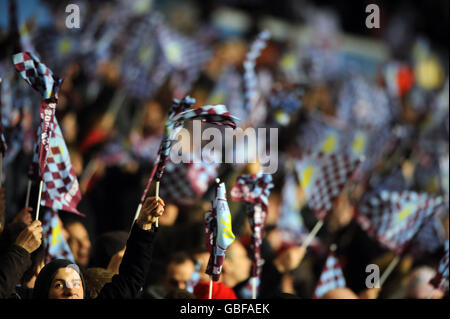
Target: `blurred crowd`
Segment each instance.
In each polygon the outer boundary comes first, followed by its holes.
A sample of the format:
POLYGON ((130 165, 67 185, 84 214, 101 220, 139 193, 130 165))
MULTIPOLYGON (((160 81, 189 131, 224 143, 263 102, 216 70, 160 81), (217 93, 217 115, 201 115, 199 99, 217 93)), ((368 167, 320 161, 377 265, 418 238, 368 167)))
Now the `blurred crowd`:
MULTIPOLYGON (((435 275, 449 239, 448 199, 449 109, 448 47, 414 31, 413 22, 408 15, 382 15, 381 29, 365 30, 363 36, 344 32, 338 11, 307 1, 289 2, 292 9, 290 20, 250 8, 258 1, 245 1, 243 7, 225 2, 118 0, 114 1, 72 1, 80 7, 81 29, 66 28, 65 2, 40 1, 52 17, 50 24, 41 25, 35 16, 20 22, 17 13, 22 2, 8 1, 9 19, 6 28, 0 29, 1 118, 7 147, 3 160, 0 200, 1 253, 13 244, 34 220, 39 184, 34 182, 27 196, 28 172, 32 160, 39 117, 40 98, 15 71, 10 56, 20 51, 32 52, 63 80, 56 107, 56 117, 60 124, 82 195, 78 210, 83 216, 60 210, 52 231, 61 235, 84 278, 87 298, 96 298, 106 283, 110 283, 119 272, 141 195, 156 159, 172 99, 190 95, 196 99, 195 106, 224 103, 232 115, 240 119, 238 127, 278 128, 278 171, 272 175, 274 186, 270 195, 261 252, 263 261, 258 298, 312 298, 332 244, 341 263, 347 287, 329 291, 323 298, 405 298, 416 299, 429 297, 433 289, 429 282, 435 275), (367 265, 376 264, 384 271, 396 255, 366 232, 355 217, 360 201, 372 189, 394 191, 414 191, 442 197, 446 203, 436 215, 431 233, 418 239, 430 244, 428 249, 410 249, 402 255, 399 263, 381 289, 366 287, 367 265), (319 220, 310 206, 296 167, 302 156, 319 150, 325 152, 352 152, 365 158, 354 177, 334 203, 331 213, 307 250, 300 245, 319 220), (256 61, 254 74, 246 76, 245 61, 252 42, 263 29, 270 33, 270 38, 256 61), (247 106, 250 83, 256 83, 252 108, 247 106)), ((258 174, 261 164, 210 164, 206 184, 199 182, 197 167, 191 163, 175 164, 168 162, 159 193, 165 204, 153 245, 152 259, 139 298, 208 298, 209 277, 205 272, 210 254, 205 244, 204 216, 214 196, 214 179, 219 176, 229 191, 240 174, 258 174)), ((213 287, 214 298, 243 299, 252 297, 249 282, 251 268, 250 243, 251 230, 244 205, 228 198, 236 240, 227 249, 220 279, 213 287)), ((39 272, 49 260, 43 237, 41 245, 30 252, 31 262, 12 293, 1 298, 29 298, 39 272)), ((435 291, 433 298, 448 297, 448 289, 435 291)), ((192 131, 192 124, 186 123, 185 128, 192 131)))

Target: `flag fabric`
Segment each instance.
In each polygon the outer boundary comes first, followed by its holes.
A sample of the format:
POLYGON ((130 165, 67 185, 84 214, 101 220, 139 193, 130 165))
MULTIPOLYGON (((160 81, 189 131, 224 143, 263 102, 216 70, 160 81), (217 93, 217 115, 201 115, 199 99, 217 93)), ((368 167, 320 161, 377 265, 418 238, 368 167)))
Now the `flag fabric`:
POLYGON ((61 232, 62 224, 58 217, 58 212, 55 210, 46 207, 45 211, 42 224, 43 232, 42 230, 43 238, 43 245, 45 253, 45 263, 48 263, 54 259, 67 259, 75 263, 75 260, 69 246, 61 232))
POLYGON ((408 248, 411 241, 421 229, 443 203, 442 197, 433 197, 425 193, 419 193, 411 191, 391 192, 386 190, 382 190, 373 194, 367 194, 363 199, 357 210, 357 220, 363 229, 370 235, 384 246, 400 255, 408 248))
MULTIPOLYGON (((55 116, 52 123, 51 134, 49 141, 49 150, 44 173, 42 177, 43 182, 41 201, 41 205, 48 207, 54 210, 62 210, 85 216, 77 210, 77 206, 81 198, 81 193, 79 187, 78 181, 71 162, 69 153, 63 137, 62 132, 55 116)), ((34 160, 34 167, 37 167, 37 155, 35 151, 34 160)), ((36 175, 36 169, 32 170, 36 175)), ((35 148, 38 149, 38 142, 35 148)))
POLYGON ((298 200, 292 200, 298 198, 298 182, 293 174, 288 174, 283 187, 282 196, 282 201, 280 209, 280 216, 277 222, 277 228, 281 230, 281 234, 283 242, 286 245, 301 244, 308 235, 308 230, 304 224, 301 212, 300 204, 298 200))
POLYGON ((252 44, 243 64, 244 69, 245 105, 245 109, 249 114, 248 119, 251 123, 256 125, 256 122, 260 122, 260 119, 264 117, 265 109, 261 105, 261 95, 259 91, 259 84, 258 77, 255 71, 256 61, 260 55, 262 50, 265 48, 270 37, 270 33, 265 30, 258 34, 256 40, 252 44), (255 119, 256 116, 259 119, 255 119))
POLYGON ((57 94, 62 82, 62 80, 54 76, 51 70, 44 64, 39 61, 39 59, 29 52, 21 52, 13 55, 13 62, 16 69, 24 80, 34 89, 39 92, 43 99, 40 107, 41 125, 39 161, 40 173, 43 177, 45 169, 47 154, 49 150, 49 140, 51 132, 51 124, 53 120, 55 112, 57 98, 57 94))
POLYGON ((321 152, 307 156, 296 162, 296 167, 302 189, 305 193, 307 199, 307 203, 314 211, 318 219, 324 220, 332 211, 334 201, 338 198, 341 192, 362 160, 353 158, 345 152, 341 152, 333 153, 328 155, 321 152))
POLYGON ((326 293, 332 290, 346 287, 346 282, 341 266, 340 261, 336 257, 333 252, 330 252, 328 256, 323 270, 315 290, 313 298, 318 299, 322 298, 326 293))
POLYGON ((170 28, 164 23, 160 21, 157 25, 157 35, 164 55, 166 60, 173 70, 171 81, 172 86, 174 87, 176 96, 183 96, 187 94, 198 77, 201 71, 208 61, 213 57, 212 50, 207 47, 201 42, 189 37, 176 32, 170 28))
POLYGON ((445 249, 446 247, 446 251, 444 256, 439 263, 437 270, 436 276, 432 279, 430 280, 430 284, 437 289, 440 289, 446 292, 449 290, 449 242, 447 239, 445 249))
POLYGON ((152 98, 164 83, 171 71, 171 67, 166 59, 162 50, 162 44, 158 39, 158 35, 157 31, 159 27, 160 22, 153 14, 148 16, 138 24, 129 37, 131 40, 124 50, 123 59, 121 66, 122 82, 128 93, 135 98, 142 100, 146 100, 152 98))
POLYGON ((217 177, 220 164, 214 161, 211 161, 203 155, 203 160, 189 159, 184 160, 180 163, 176 164, 170 161, 167 162, 164 175, 161 181, 160 196, 164 198, 180 204, 191 204, 197 199, 204 195, 213 182, 214 178, 217 177))
POLYGON ((192 109, 187 108, 195 103, 195 99, 189 97, 189 96, 181 101, 175 100, 175 108, 165 125, 165 130, 159 153, 158 167, 156 173, 156 180, 160 180, 162 176, 166 162, 167 162, 172 144, 177 134, 182 127, 185 121, 190 120, 201 120, 210 124, 223 125, 231 127, 234 129, 236 125, 237 118, 230 115, 225 105, 210 105, 192 109), (176 110, 184 110, 181 112, 176 111, 176 110))
POLYGON ((446 240, 446 234, 439 214, 435 214, 437 215, 432 216, 430 220, 426 222, 422 228, 417 234, 414 238, 412 244, 411 253, 417 257, 423 256, 423 254, 429 253, 433 253, 445 244, 446 240))
POLYGON ((361 78, 355 78, 347 82, 346 82, 339 95, 337 109, 337 117, 349 125, 370 128, 387 127, 392 119, 392 114, 391 107, 389 103, 389 99, 385 91, 381 88, 369 84, 368 82, 361 78))
POLYGON ((228 246, 231 245, 235 238, 235 236, 232 231, 232 223, 231 216, 226 197, 225 183, 216 183, 216 190, 215 197, 212 203, 212 210, 205 213, 205 220, 206 244, 211 255, 206 270, 206 274, 210 275, 213 281, 218 281, 222 270, 222 265, 225 258, 225 253, 228 246))
POLYGON ((250 244, 252 264, 252 277, 259 277, 260 275, 263 262, 260 252, 267 215, 269 197, 270 191, 274 186, 272 182, 272 176, 269 174, 264 174, 260 173, 251 175, 242 175, 238 177, 236 182, 231 191, 232 200, 246 203, 249 222, 252 230, 251 244, 250 244))
POLYGON ((290 88, 282 88, 278 89, 272 90, 272 94, 268 97, 268 103, 273 113, 273 117, 276 123, 282 126, 286 126, 290 123, 291 115, 298 111, 302 106, 301 98, 304 92, 302 89, 298 88, 288 89, 290 88))

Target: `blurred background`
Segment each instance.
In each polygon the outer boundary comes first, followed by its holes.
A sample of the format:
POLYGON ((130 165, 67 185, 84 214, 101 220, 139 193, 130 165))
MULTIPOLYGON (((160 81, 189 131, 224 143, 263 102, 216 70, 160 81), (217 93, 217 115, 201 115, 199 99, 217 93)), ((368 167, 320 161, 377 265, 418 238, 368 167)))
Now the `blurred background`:
MULTIPOLYGON (((295 163, 303 154, 321 149, 350 149, 368 159, 358 171, 355 185, 362 189, 347 204, 356 206, 365 189, 411 190, 448 198, 449 83, 448 72, 449 2, 445 0, 427 1, 375 1, 249 0, 177 1, 173 0, 89 1, 0 0, 0 75, 2 79, 2 126, 8 148, 3 159, 4 183, 6 190, 6 220, 11 221, 25 204, 28 166, 31 162, 39 116, 40 96, 19 77, 12 64, 11 55, 21 50, 31 52, 63 80, 56 111, 83 196, 78 209, 87 216, 82 221, 93 244, 99 235, 111 231, 128 230, 158 151, 165 120, 173 98, 195 97, 196 106, 225 103, 231 114, 240 118, 239 127, 279 128, 279 163, 270 200, 267 232, 268 258, 282 247, 280 238, 275 231, 289 225, 288 218, 293 218, 294 236, 302 226, 310 230, 316 221, 301 189, 295 163), (263 29, 270 32, 270 40, 257 59, 254 75, 245 78, 244 61, 254 39, 263 29), (380 28, 366 28, 366 6, 374 3, 380 7, 380 28), (77 4, 80 10, 80 28, 66 28, 67 4, 77 4), (258 100, 249 110, 246 105, 249 82, 255 80, 258 100), (293 197, 284 195, 293 182, 293 197), (286 217, 293 210, 294 217, 286 217)), ((216 175, 226 182, 228 191, 241 172, 258 172, 252 165, 218 164, 210 170, 206 183, 198 184, 196 167, 185 165, 184 170, 169 163, 161 187, 161 196, 174 207, 166 225, 180 227, 175 246, 183 239, 186 251, 203 247, 203 214, 212 196, 212 182, 216 175), (175 192, 169 185, 181 179, 185 181, 175 192)), ((348 266, 345 271, 349 285, 357 292, 363 289, 365 274, 363 267, 377 258, 389 258, 389 251, 367 238, 359 241, 353 214, 343 209, 319 235, 315 252, 306 264, 317 279, 325 252, 330 242, 340 239, 340 253, 348 266)), ((448 208, 439 218, 444 234, 433 251, 404 261, 396 279, 404 283, 386 289, 386 296, 405 296, 406 278, 417 265, 436 266, 448 237, 448 208)), ((245 212, 240 204, 232 202, 233 230, 237 236, 248 234, 245 212)), ((305 283, 305 274, 300 272, 294 277, 291 291, 303 297, 310 296, 314 281, 305 283)), ((37 185, 33 185, 30 202, 37 202, 37 185)), ((60 216, 64 222, 74 217, 61 210, 60 216)))

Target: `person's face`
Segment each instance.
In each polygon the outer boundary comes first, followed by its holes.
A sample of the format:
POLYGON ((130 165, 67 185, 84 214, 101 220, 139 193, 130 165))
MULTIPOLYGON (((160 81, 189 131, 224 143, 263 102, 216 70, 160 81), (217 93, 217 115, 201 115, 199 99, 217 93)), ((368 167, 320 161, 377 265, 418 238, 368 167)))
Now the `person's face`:
POLYGON ((176 264, 172 263, 168 265, 167 284, 168 288, 173 289, 186 289, 188 281, 190 280, 195 270, 195 265, 191 260, 187 260, 180 264, 176 264))
POLYGON ((48 299, 83 299, 84 295, 83 286, 81 278, 77 271, 69 267, 60 268, 55 275, 50 287, 49 292, 48 299))
POLYGON ((232 276, 235 282, 239 283, 247 279, 250 275, 251 267, 252 263, 247 254, 247 252, 243 245, 240 242, 236 241, 229 246, 229 257, 226 258, 225 261, 227 264, 226 270, 228 275, 232 276))
POLYGON ((68 243, 71 250, 77 263, 82 266, 87 266, 89 259, 91 247, 91 243, 87 232, 84 226, 81 223, 77 222, 71 224, 66 228, 69 234, 69 238, 68 243))

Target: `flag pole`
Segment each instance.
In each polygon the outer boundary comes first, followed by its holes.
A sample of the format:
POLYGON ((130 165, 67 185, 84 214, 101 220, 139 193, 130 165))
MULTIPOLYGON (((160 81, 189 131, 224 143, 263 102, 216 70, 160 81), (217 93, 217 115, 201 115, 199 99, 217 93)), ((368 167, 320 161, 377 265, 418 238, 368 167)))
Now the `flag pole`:
POLYGON ((380 287, 382 287, 384 283, 389 276, 400 261, 400 257, 397 255, 391 262, 388 266, 387 268, 382 275, 379 283, 380 287))
POLYGON ((305 240, 302 245, 302 248, 306 250, 306 249, 310 244, 315 237, 316 235, 322 227, 324 223, 323 220, 320 219, 316 224, 305 240))
MULTIPOLYGON (((160 200, 159 199, 159 191, 160 181, 156 181, 156 188, 155 193, 156 201, 160 200)), ((155 227, 159 227, 159 218, 157 218, 155 223, 155 227)))
POLYGON ((212 299, 213 283, 212 276, 210 276, 209 289, 209 298, 207 299, 212 299))
POLYGON ((256 293, 257 293, 256 289, 256 285, 257 277, 252 277, 252 299, 256 299, 256 293))
POLYGON ((29 207, 30 194, 31 192, 32 181, 29 177, 27 185, 27 191, 26 198, 25 207, 29 207))
POLYGON ((41 179, 40 183, 38 197, 37 207, 36 212, 36 216, 35 220, 39 220, 39 216, 40 206, 42 190, 43 185, 43 181, 41 179))

